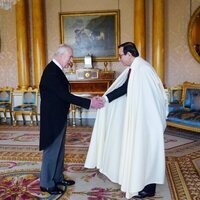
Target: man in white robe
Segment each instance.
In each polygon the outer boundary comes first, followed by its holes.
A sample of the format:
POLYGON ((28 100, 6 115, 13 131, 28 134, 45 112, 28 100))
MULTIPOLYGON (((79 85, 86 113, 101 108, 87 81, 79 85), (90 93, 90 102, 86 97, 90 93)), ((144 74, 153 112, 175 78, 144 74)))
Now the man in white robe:
POLYGON ((104 108, 97 111, 97 115, 88 152, 85 164, 85 168, 94 168, 96 167, 112 181, 121 185, 121 190, 126 193, 126 198, 142 198, 154 196, 156 189, 156 184, 163 184, 165 175, 165 165, 164 138, 163 134, 166 127, 166 118, 168 111, 167 100, 162 83, 152 66, 138 55, 139 54, 134 44, 130 42, 119 45, 119 57, 122 64, 127 67, 106 92, 103 97, 106 102, 104 108))

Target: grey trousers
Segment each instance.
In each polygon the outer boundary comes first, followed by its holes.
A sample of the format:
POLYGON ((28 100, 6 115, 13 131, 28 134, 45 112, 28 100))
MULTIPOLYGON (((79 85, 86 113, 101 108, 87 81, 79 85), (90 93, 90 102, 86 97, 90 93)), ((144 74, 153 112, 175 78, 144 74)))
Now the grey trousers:
POLYGON ((40 177, 40 186, 47 188, 55 187, 55 183, 60 181, 63 180, 64 176, 63 174, 64 168, 64 160, 65 146, 65 142, 66 124, 63 129, 59 135, 53 143, 43 151, 43 155, 42 162, 40 177))

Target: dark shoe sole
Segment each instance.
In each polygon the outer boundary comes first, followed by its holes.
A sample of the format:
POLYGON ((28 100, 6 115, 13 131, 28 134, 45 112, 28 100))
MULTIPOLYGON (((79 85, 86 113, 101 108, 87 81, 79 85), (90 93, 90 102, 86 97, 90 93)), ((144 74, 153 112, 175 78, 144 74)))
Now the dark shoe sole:
POLYGON ((43 192, 47 192, 52 195, 64 194, 62 193, 64 192, 60 189, 56 187, 54 188, 48 188, 40 187, 40 190, 43 192))
POLYGON ((56 182, 56 185, 71 186, 75 184, 75 181, 71 180, 64 180, 66 181, 56 182))
POLYGON ((142 199, 147 197, 151 197, 155 196, 155 194, 151 194, 144 192, 141 193, 140 191, 140 194, 139 194, 135 196, 132 197, 134 198, 138 198, 142 199))

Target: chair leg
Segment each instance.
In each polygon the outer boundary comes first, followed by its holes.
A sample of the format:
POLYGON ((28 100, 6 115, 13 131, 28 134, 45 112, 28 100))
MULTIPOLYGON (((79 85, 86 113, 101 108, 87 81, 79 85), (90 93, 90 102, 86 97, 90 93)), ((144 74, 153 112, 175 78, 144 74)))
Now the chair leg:
POLYGON ((30 126, 33 126, 33 116, 34 115, 30 114, 30 126))
POLYGON ((39 125, 38 121, 38 117, 37 113, 35 114, 36 120, 36 125, 39 125))
POLYGON ((13 124, 13 120, 12 111, 10 109, 10 113, 11 125, 13 124))
POLYGON ((26 125, 24 113, 23 115, 22 113, 23 125, 26 125))
POLYGON ((4 118, 5 124, 7 120, 6 119, 6 111, 2 112, 4 113, 4 118))
POLYGON ((13 126, 16 126, 17 124, 17 117, 15 111, 13 114, 14 119, 13 126))

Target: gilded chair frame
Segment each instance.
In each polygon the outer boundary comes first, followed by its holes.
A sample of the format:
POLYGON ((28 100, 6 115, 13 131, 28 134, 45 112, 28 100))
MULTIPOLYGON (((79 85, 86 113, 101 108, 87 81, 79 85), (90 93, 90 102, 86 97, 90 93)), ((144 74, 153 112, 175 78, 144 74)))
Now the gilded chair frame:
POLYGON ((182 99, 183 105, 184 107, 185 103, 186 93, 187 89, 200 89, 200 84, 188 82, 184 82, 183 84, 183 88, 182 99))
POLYGON ((38 125, 38 111, 37 113, 38 107, 38 93, 39 93, 37 88, 33 89, 30 87, 26 90, 21 90, 22 92, 22 101, 23 101, 21 105, 20 105, 22 110, 15 110, 16 107, 15 106, 13 111, 14 121, 14 126, 16 126, 17 122, 17 116, 20 115, 22 116, 23 121, 23 125, 27 124, 26 123, 26 119, 25 116, 27 116, 27 114, 30 118, 30 126, 34 125, 33 124, 33 116, 35 116, 36 121, 36 125, 38 125), (25 95, 28 93, 30 93, 35 95, 35 102, 30 104, 26 103, 24 103, 25 95), (31 110, 23 110, 29 106, 33 107, 32 108, 31 110))
MULTIPOLYGON (((187 89, 200 89, 200 84, 196 83, 186 82, 184 82, 182 86, 182 100, 181 100, 183 107, 185 103, 186 93, 187 89)), ((167 120, 167 125, 178 128, 186 130, 200 133, 200 128, 192 126, 180 124, 174 122, 168 121, 167 120)))
MULTIPOLYGON (((181 85, 177 85, 176 87, 170 87, 170 102, 173 102, 172 97, 174 96, 174 92, 179 91, 181 91, 181 93, 183 89, 181 85)), ((182 101, 182 95, 181 97, 181 102, 178 103, 181 103, 182 101)))
POLYGON ((0 94, 5 93, 8 95, 8 99, 0 100, 0 112, 3 112, 4 118, 5 123, 7 121, 7 117, 6 113, 9 112, 11 121, 11 125, 13 122, 12 107, 12 98, 13 88, 11 87, 3 87, 1 88, 0 89, 0 94))

